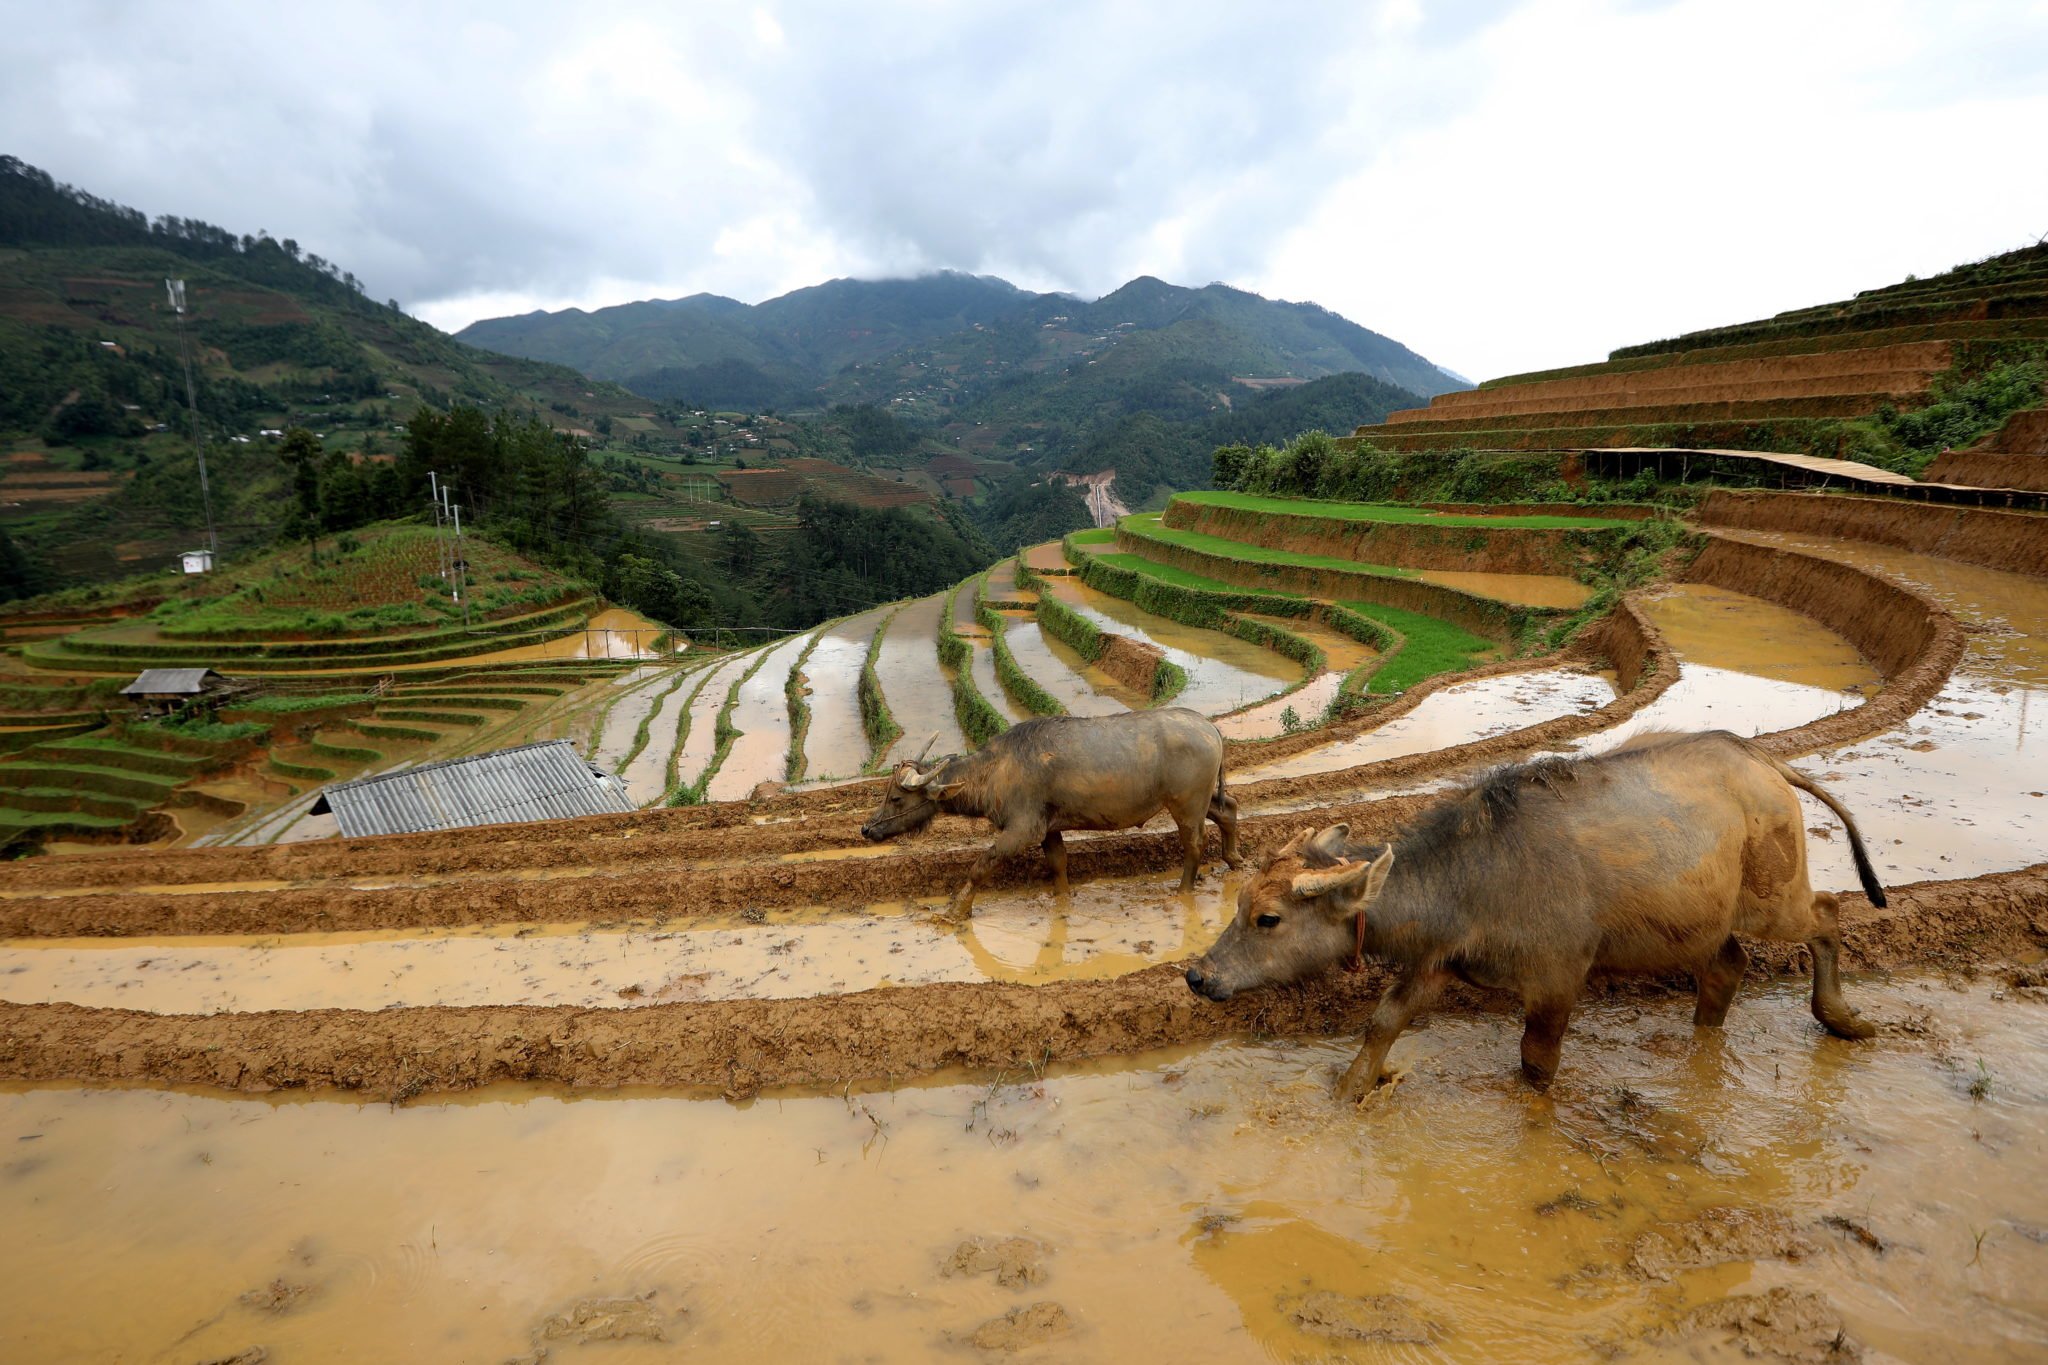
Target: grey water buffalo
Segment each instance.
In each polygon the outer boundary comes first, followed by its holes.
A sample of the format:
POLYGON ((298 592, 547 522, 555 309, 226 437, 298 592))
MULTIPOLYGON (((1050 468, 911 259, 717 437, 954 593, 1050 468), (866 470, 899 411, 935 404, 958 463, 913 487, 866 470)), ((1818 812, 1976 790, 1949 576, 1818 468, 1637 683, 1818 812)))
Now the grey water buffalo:
POLYGON ((1549 758, 1502 770, 1427 812, 1388 846, 1352 841, 1343 823, 1298 837, 1269 859, 1242 891, 1235 919, 1185 976, 1192 989, 1213 1000, 1306 977, 1370 953, 1396 966, 1399 976, 1372 1013, 1359 1052, 1337 1088, 1341 1098, 1358 1099, 1378 1083, 1388 1047, 1452 978, 1518 993, 1525 1011, 1522 1074, 1540 1089, 1553 1077, 1572 1008, 1590 971, 1692 971, 1697 989, 1695 1025, 1720 1027, 1747 965, 1737 934, 1808 944, 1813 964, 1812 1011, 1829 1033, 1858 1040, 1876 1033, 1843 999, 1838 974, 1839 934, 1837 897, 1809 886, 1800 791, 1815 797, 1843 821, 1862 886, 1878 907, 1886 900, 1850 812, 1811 780, 1730 733, 1645 735, 1605 756, 1575 760, 1549 758))
POLYGON ((897 768, 882 801, 861 830, 868 840, 881 841, 927 825, 939 812, 989 819, 996 838, 978 859, 949 910, 956 920, 969 915, 975 892, 1002 859, 1039 846, 1051 865, 1059 895, 1069 893, 1063 830, 1121 830, 1139 826, 1163 810, 1174 819, 1185 855, 1181 891, 1191 890, 1197 880, 1205 818, 1220 826, 1225 862, 1237 868, 1237 805, 1224 788, 1224 741, 1215 724, 1192 710, 1174 708, 1102 717, 1042 717, 1013 726, 977 752, 925 764, 922 756, 897 768))

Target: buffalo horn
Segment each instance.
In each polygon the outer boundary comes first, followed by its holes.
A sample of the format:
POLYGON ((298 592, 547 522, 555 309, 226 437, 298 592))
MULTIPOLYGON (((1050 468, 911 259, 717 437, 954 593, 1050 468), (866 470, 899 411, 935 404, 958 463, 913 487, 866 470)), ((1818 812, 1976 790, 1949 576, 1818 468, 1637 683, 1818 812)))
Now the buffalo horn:
POLYGON ((1394 853, 1389 847, 1376 861, 1369 863, 1342 863, 1327 870, 1299 873, 1291 880, 1291 889, 1298 898, 1310 899, 1338 891, 1363 889, 1370 893, 1376 891, 1390 869, 1394 853))
POLYGON ((939 738, 940 732, 934 730, 913 762, 921 764, 930 753, 939 738))

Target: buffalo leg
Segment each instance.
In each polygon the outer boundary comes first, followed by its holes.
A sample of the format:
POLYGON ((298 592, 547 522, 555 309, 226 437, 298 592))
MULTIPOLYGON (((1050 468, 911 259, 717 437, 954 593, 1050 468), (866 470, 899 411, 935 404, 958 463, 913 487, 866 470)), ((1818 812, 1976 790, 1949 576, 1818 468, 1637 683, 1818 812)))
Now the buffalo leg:
POLYGON ((1449 978, 1440 968, 1411 968, 1381 998, 1368 1022, 1359 1053, 1338 1083, 1336 1094, 1340 1100, 1358 1102, 1380 1082, 1387 1051, 1417 1013, 1429 1008, 1449 978))
POLYGON ((1184 857, 1184 866, 1179 891, 1184 894, 1193 890, 1199 880, 1200 866, 1204 827, 1200 817, 1185 821, 1176 813, 1175 818, 1184 857))
POLYGON ((1229 796, 1220 790, 1212 797, 1206 815, 1217 824, 1222 836, 1222 853, 1226 865, 1233 870, 1241 867, 1243 862, 1238 850, 1238 804, 1235 798, 1229 796))
POLYGON ((1833 893, 1822 892, 1814 895, 1813 908, 1819 932, 1806 941, 1813 960, 1812 1013, 1831 1034, 1847 1039, 1858 1040, 1871 1038, 1878 1032, 1875 1026, 1859 1017, 1843 996, 1839 976, 1839 954, 1841 946, 1838 921, 1838 904, 1833 893))
POLYGON ((1070 896, 1067 853, 1064 845, 1062 833, 1058 830, 1047 831, 1042 844, 1042 852, 1053 870, 1056 894, 1063 898, 1070 896))
POLYGON ((1571 995, 1552 999, 1540 999, 1529 1003, 1526 1010, 1525 1029, 1521 1044, 1521 1068, 1524 1078, 1538 1090, 1547 1089, 1558 1066, 1563 1041, 1575 1001, 1571 995))
POLYGON ((1694 1024, 1701 1027, 1721 1027, 1746 969, 1748 959, 1746 952, 1732 934, 1723 943, 1716 954, 1695 972, 1697 996, 1694 1024))
POLYGON ((947 916, 956 921, 964 921, 969 917, 977 888, 988 880, 995 868, 1003 859, 1023 853, 1044 837, 1039 830, 1024 825, 1001 830, 989 847, 976 859, 965 882, 961 885, 947 916))

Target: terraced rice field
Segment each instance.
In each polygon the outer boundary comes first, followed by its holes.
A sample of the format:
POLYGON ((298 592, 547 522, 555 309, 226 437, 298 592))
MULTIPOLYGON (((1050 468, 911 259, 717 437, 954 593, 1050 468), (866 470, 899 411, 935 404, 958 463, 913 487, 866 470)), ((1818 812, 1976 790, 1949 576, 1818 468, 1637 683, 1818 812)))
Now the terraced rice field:
MULTIPOLYGON (((1809 807, 1816 884, 1843 891, 1851 997, 1884 1031, 1867 1044, 1820 1037, 1806 1009, 1803 949, 1763 943, 1726 1029, 1694 1030, 1684 981, 1596 986, 1578 1012, 1555 1086, 1537 1096, 1514 1075, 1516 1019, 1485 993, 1459 989, 1392 1053, 1398 1081, 1355 1110, 1332 1105, 1328 1088, 1388 976, 1377 968, 1223 1006, 1196 1000, 1178 973, 1233 913, 1241 876, 1212 864, 1195 893, 1174 894, 1166 832, 1072 837, 1073 896, 1054 898, 1035 857, 1008 861, 962 931, 931 920, 986 839, 952 818, 899 845, 860 840, 871 784, 571 822, 375 840, 32 858, 0 867, 0 1208, 0 1332, 18 1359, 137 1358, 554 1358, 1219 1359, 2029 1359, 2048 1337, 2048 1004, 2040 999, 2048 820, 2026 722, 2048 676, 2045 580, 1857 541, 1720 533, 1679 582, 1633 595, 1573 651, 1424 676, 1325 733, 1233 741, 1231 777, 1254 851, 1329 820, 1391 837, 1458 776, 1510 757, 1605 746, 1658 721, 1735 723, 1818 777, 1858 815, 1892 897, 1885 911, 1854 895, 1837 823, 1809 807)), ((801 637, 712 663, 694 689, 679 777, 695 782, 716 754, 716 719, 743 673, 732 725, 773 739, 801 637)), ((856 673, 885 611, 826 628, 811 655, 810 745, 854 754, 860 714, 828 699, 820 672, 856 673)), ((1338 678, 1374 663, 1367 646, 1277 597, 1257 618, 1315 643, 1338 678)), ((1112 702, 1017 616, 1003 636, 1041 685, 1112 702)), ((935 645, 942 593, 899 636, 898 672, 935 645)), ((484 709, 460 696, 412 697, 405 710, 484 709)), ((1054 584, 1126 631, 1144 622, 1054 584)))
POLYGON ((791 738, 791 720, 784 692, 785 682, 810 639, 798 634, 763 652, 760 668, 739 685, 729 722, 739 733, 706 792, 711 801, 739 800, 760 783, 783 779, 791 738))
POLYGON ((936 644, 940 616, 952 610, 953 593, 936 595, 907 604, 895 613, 886 627, 875 670, 890 709, 904 732, 885 756, 892 762, 917 755, 932 735, 938 736, 933 754, 965 752, 969 746, 957 720, 950 686, 937 661, 936 644))

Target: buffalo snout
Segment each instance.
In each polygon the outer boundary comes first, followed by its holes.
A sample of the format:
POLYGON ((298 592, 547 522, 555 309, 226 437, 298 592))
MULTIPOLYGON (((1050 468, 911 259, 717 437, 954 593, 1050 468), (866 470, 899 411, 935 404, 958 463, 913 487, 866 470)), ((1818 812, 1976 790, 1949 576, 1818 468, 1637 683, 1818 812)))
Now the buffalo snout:
POLYGON ((1184 976, 1189 988, 1199 995, 1216 1002, 1228 1001, 1234 993, 1227 985, 1204 973, 1199 963, 1189 966, 1184 976))

